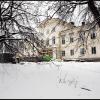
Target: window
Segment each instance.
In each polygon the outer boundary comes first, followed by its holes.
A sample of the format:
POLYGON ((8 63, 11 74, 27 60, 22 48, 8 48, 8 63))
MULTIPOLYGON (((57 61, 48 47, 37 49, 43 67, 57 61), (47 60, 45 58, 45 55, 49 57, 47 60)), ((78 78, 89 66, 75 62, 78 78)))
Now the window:
POLYGON ((85 49, 83 48, 80 49, 80 54, 83 55, 85 54, 85 49))
POLYGON ((62 53, 62 56, 65 56, 65 51, 60 52, 62 53))
POLYGON ((84 43, 85 37, 85 32, 80 32, 79 37, 79 41, 83 41, 84 43))
POLYGON ((94 27, 91 32, 91 39, 95 39, 97 34, 95 33, 96 29, 96 27, 94 27))
POLYGON ((52 43, 55 44, 55 37, 52 38, 52 43))
POLYGON ((73 56, 74 54, 74 50, 70 50, 70 55, 73 56))
POLYGON ((92 54, 96 54, 96 47, 92 47, 92 54))
POLYGON ((91 34, 91 39, 95 39, 96 38, 96 34, 97 33, 93 32, 91 34))
POLYGON ((74 40, 71 36, 70 39, 70 43, 74 42, 74 40))
POLYGON ((62 44, 65 44, 65 35, 63 35, 62 38, 62 44))
POLYGON ((69 33, 70 39, 70 43, 74 42, 74 38, 73 37, 74 33, 69 33))

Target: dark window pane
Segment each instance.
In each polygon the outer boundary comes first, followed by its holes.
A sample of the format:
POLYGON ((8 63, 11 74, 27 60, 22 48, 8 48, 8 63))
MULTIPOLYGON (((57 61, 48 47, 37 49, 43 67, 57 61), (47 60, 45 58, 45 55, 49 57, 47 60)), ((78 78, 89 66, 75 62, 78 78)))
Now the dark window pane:
POLYGON ((92 32, 94 33, 91 33, 91 39, 95 39, 96 37, 96 33, 92 32))
POLYGON ((74 42, 74 40, 71 36, 70 39, 70 43, 74 42))
POLYGON ((96 54, 96 47, 92 47, 92 54, 96 54))
POLYGON ((62 36, 62 44, 65 44, 65 36, 66 35, 62 36))
POLYGON ((74 50, 70 50, 70 55, 73 56, 74 54, 74 50))
POLYGON ((62 40, 62 44, 65 44, 65 40, 62 40))
POLYGON ((85 54, 85 49, 83 48, 80 49, 80 54, 83 55, 85 54))

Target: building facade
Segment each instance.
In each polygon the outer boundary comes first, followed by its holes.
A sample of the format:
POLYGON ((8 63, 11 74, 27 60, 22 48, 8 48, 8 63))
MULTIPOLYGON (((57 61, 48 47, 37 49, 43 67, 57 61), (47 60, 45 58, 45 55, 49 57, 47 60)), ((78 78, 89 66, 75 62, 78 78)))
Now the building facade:
POLYGON ((57 18, 52 18, 54 19, 47 19, 42 22, 38 28, 37 28, 39 32, 43 33, 43 38, 45 42, 46 48, 47 48, 52 50, 52 55, 54 59, 72 60, 100 60, 100 28, 97 26, 94 27, 90 29, 90 25, 92 24, 87 23, 86 25, 83 21, 81 26, 75 26, 73 22, 70 22, 68 23, 64 21, 57 18))

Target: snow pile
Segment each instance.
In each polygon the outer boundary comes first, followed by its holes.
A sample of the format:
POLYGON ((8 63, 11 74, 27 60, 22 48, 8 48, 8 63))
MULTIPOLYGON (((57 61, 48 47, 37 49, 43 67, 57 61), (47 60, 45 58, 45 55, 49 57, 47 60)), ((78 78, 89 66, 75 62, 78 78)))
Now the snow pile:
POLYGON ((31 62, 29 63, 11 64, 0 64, 0 98, 2 99, 6 98, 4 99, 11 98, 9 99, 15 98, 19 99, 20 98, 26 99, 31 98, 36 99, 36 98, 40 99, 39 98, 45 99, 43 98, 51 98, 49 99, 56 98, 100 98, 100 63, 84 62, 60 62, 54 61, 56 62, 51 61, 53 62, 45 62, 35 63, 31 62))

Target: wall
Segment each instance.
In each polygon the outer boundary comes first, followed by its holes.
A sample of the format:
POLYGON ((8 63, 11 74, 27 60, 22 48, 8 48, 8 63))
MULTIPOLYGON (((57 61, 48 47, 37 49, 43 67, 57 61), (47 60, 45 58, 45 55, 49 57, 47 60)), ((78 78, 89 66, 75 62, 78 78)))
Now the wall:
POLYGON ((78 42, 80 41, 78 40, 80 32, 86 30, 88 26, 89 25, 74 27, 76 26, 72 25, 69 23, 62 21, 60 19, 54 19, 47 21, 45 25, 41 27, 39 27, 39 31, 45 34, 44 35, 43 37, 45 41, 45 43, 48 38, 49 40, 49 46, 48 44, 47 48, 52 48, 53 52, 53 58, 56 59, 61 59, 62 57, 61 55, 61 51, 64 50, 65 50, 66 54, 65 58, 64 56, 63 58, 66 59, 73 59, 88 58, 100 58, 100 33, 99 35, 100 31, 100 28, 96 27, 96 31, 95 31, 97 34, 97 38, 93 40, 91 40, 90 31, 86 31, 85 35, 85 39, 88 35, 87 41, 86 40, 85 45, 80 47, 81 43, 82 42, 78 42), (84 48, 82 47, 87 48, 86 50, 86 54, 83 56, 80 55, 80 48, 84 48), (91 47, 94 47, 95 45, 97 49, 97 53, 95 54, 91 54, 91 47), (61 35, 65 35, 66 41, 64 45, 61 44, 61 35), (73 38, 74 38, 74 42, 72 43, 70 43, 70 38, 69 34, 72 33, 74 33, 73 38), (55 45, 53 44, 52 43, 52 37, 54 37, 55 35, 56 41, 55 45), (74 49, 75 53, 72 57, 70 54, 70 50, 73 49, 74 49), (56 25, 55 31, 52 31, 52 30, 56 25), (59 24, 59 20, 61 21, 60 22, 59 24), (89 33, 89 37, 88 34, 88 32, 89 33))

